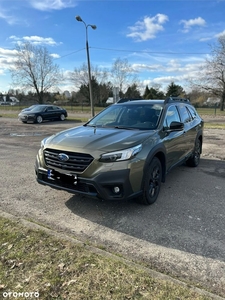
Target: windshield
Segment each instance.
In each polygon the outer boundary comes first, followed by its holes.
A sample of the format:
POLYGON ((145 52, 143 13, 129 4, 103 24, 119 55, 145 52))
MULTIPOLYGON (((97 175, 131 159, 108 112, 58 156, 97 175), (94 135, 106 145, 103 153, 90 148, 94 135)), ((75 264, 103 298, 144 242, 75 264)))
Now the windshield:
POLYGON ((121 105, 113 105, 109 107, 100 113, 86 124, 87 126, 102 127, 109 127, 129 129, 142 129, 146 130, 151 129, 156 129, 157 125, 158 125, 161 114, 163 108, 161 104, 136 104, 130 105, 125 103, 121 105))
POLYGON ((41 106, 43 105, 37 105, 30 109, 30 112, 39 112, 43 111, 46 107, 45 105, 41 106))
POLYGON ((30 110, 34 108, 34 107, 38 105, 33 105, 27 108, 24 109, 26 110, 30 110))

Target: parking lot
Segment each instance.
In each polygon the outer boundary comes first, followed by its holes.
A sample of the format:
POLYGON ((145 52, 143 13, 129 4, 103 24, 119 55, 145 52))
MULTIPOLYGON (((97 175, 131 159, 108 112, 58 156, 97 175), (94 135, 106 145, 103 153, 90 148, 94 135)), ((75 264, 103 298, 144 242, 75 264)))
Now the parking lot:
POLYGON ((34 221, 54 229, 76 237, 80 240, 89 241, 95 245, 145 263, 149 266, 158 270, 186 280, 198 282, 207 288, 225 293, 225 232, 224 228, 225 220, 225 155, 224 150, 225 130, 206 129, 202 157, 199 167, 193 168, 181 166, 173 170, 162 187, 158 200, 153 206, 141 206, 134 201, 126 202, 107 202, 78 196, 39 185, 35 179, 34 167, 35 157, 42 139, 47 136, 64 129, 80 125, 77 123, 68 121, 62 122, 48 122, 41 124, 22 124, 17 119, 0 118, 0 155, 1 177, 0 210, 5 212, 34 221))

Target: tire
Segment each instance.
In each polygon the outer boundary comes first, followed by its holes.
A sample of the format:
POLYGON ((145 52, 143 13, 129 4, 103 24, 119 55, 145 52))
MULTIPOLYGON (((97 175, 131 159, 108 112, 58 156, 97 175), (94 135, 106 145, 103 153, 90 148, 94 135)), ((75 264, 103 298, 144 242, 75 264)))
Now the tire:
POLYGON ((63 114, 60 115, 60 120, 63 121, 65 120, 65 115, 63 114))
POLYGON ((195 144, 195 148, 192 155, 191 156, 186 162, 187 166, 192 167, 197 167, 200 161, 201 149, 201 143, 199 139, 198 139, 195 144))
POLYGON ((42 116, 38 115, 36 118, 36 122, 39 124, 43 122, 43 120, 42 116))
POLYGON ((146 205, 150 205, 154 203, 156 201, 159 194, 162 178, 162 166, 160 160, 156 157, 154 157, 149 165, 149 166, 144 175, 143 182, 143 195, 139 196, 138 201, 138 202, 146 205))

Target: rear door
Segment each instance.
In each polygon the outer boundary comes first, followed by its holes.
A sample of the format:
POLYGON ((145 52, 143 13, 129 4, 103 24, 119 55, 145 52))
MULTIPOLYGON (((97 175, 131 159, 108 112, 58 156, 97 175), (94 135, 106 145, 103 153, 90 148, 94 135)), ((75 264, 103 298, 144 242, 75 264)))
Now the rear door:
POLYGON ((188 156, 193 151, 195 143, 196 137, 196 127, 198 123, 197 121, 198 120, 193 118, 187 106, 188 105, 182 104, 178 107, 180 113, 181 119, 181 120, 184 124, 184 128, 185 142, 184 147, 185 145, 185 156, 188 156))
POLYGON ((52 106, 48 106, 45 110, 44 114, 44 118, 47 120, 50 120, 55 118, 55 112, 52 106))
POLYGON ((59 119, 61 114, 62 114, 62 110, 57 106, 53 106, 52 109, 52 118, 57 119, 59 119))

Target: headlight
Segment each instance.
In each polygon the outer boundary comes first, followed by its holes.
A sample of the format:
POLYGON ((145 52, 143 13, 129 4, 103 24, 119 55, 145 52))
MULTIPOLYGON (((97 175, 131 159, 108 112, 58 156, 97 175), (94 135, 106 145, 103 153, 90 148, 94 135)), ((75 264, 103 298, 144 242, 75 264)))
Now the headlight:
POLYGON ((128 160, 135 156, 137 154, 142 150, 142 144, 140 144, 134 147, 118 151, 102 154, 100 158, 100 161, 105 162, 110 162, 121 161, 128 160))

